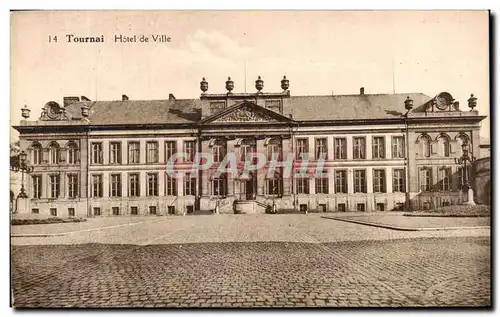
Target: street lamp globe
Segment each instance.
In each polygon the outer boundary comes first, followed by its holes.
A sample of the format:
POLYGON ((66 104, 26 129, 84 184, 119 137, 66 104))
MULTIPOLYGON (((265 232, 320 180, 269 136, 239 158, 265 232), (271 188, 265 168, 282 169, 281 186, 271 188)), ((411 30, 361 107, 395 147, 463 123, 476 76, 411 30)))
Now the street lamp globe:
POLYGON ((22 162, 22 163, 26 162, 27 156, 27 155, 23 150, 19 155, 20 162, 22 162))

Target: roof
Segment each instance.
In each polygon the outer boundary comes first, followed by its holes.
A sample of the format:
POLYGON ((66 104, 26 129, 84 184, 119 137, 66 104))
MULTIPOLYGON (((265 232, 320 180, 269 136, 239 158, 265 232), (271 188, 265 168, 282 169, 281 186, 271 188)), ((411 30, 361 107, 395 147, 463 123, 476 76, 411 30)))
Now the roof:
MULTIPOLYGON (((293 120, 302 121, 348 120, 400 118, 404 111, 404 101, 408 96, 414 100, 414 105, 419 106, 432 98, 422 93, 410 93, 408 94, 375 94, 351 95, 303 96, 291 96, 289 100, 291 104, 293 120)), ((158 100, 92 101, 77 102, 67 106, 66 111, 76 120, 81 119, 81 107, 85 105, 89 106, 89 121, 95 125, 147 124, 158 124, 169 123, 178 124, 195 123, 201 121, 201 99, 174 99, 172 100, 158 100)))

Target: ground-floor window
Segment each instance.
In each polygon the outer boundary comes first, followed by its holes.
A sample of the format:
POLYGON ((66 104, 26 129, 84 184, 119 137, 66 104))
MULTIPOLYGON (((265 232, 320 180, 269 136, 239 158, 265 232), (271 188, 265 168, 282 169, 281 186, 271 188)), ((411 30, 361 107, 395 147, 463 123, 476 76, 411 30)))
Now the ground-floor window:
POLYGON ((194 206, 190 205, 191 206, 186 206, 186 210, 187 214, 190 214, 194 212, 194 206))
POLYGON ((269 195, 273 195, 280 196, 282 192, 282 180, 279 178, 274 178, 270 179, 267 179, 267 184, 266 182, 267 188, 266 187, 268 196, 269 195))
POLYGON ((94 216, 99 216, 101 215, 101 211, 100 207, 95 207, 94 206, 93 211, 94 216))
POLYGON ((319 204, 319 209, 321 212, 325 212, 327 211, 327 207, 326 204, 319 204))
POLYGON ((175 206, 168 206, 167 209, 169 215, 174 215, 175 213, 175 206))
POLYGON ((138 215, 138 207, 136 206, 132 206, 131 205, 130 210, 131 215, 138 215))
POLYGON ((329 186, 328 182, 328 178, 324 177, 325 178, 317 178, 316 181, 316 193, 319 194, 328 194, 328 186, 329 186))
POLYGON ((227 188, 226 183, 226 178, 222 176, 218 177, 220 178, 214 178, 212 181, 213 195, 216 196, 224 196, 228 193, 226 192, 227 188))
POLYGON ((376 210, 379 211, 384 211, 385 209, 385 204, 383 203, 377 203, 376 206, 376 210))
POLYGON ((70 217, 74 217, 75 215, 75 209, 73 208, 68 208, 68 216, 70 217))
POLYGON ((157 210, 156 206, 149 206, 149 214, 152 215, 156 215, 157 211, 157 210))
POLYGON ((362 212, 366 211, 365 210, 365 204, 363 203, 358 203, 357 206, 357 211, 362 212))
POLYGON ((297 181, 297 193, 300 194, 309 194, 309 179, 307 178, 298 178, 297 181))
POLYGON ((50 215, 54 217, 58 216, 57 215, 57 208, 50 208, 50 215))
POLYGON ((32 214, 39 214, 39 209, 37 208, 33 208, 32 210, 32 214))
POLYGON ((196 178, 192 177, 191 174, 186 174, 184 180, 184 194, 185 196, 192 195, 192 196, 196 195, 196 178))
POLYGON ((341 203, 337 204, 337 210, 340 212, 345 212, 346 210, 346 204, 344 203, 341 203))
POLYGON ((118 215, 120 214, 119 207, 112 207, 112 214, 114 215, 118 215))
POLYGON ((308 205, 306 204, 300 204, 299 206, 299 210, 302 212, 306 212, 308 209, 308 205))

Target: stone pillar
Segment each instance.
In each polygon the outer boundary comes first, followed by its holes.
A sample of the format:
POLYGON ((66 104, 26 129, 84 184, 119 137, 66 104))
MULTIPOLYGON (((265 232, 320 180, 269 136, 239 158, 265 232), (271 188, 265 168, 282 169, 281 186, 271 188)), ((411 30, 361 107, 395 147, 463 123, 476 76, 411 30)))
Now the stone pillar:
MULTIPOLYGON (((255 177, 257 177, 256 187, 256 194, 262 196, 265 194, 264 191, 264 185, 267 171, 265 169, 261 168, 253 172, 255 177)), ((259 153, 265 154, 266 152, 266 148, 264 145, 265 139, 263 138, 261 139, 257 139, 256 142, 256 152, 259 153)))
MULTIPOLYGON (((23 214, 27 214, 30 213, 30 199, 28 198, 17 198, 17 204, 18 205, 13 207, 15 208, 17 207, 17 213, 23 214)), ((16 202, 16 198, 14 201, 14 205, 16 202)))
MULTIPOLYGON (((291 138, 289 139, 283 139, 282 142, 282 152, 281 159, 284 163, 287 159, 290 152, 293 156, 292 147, 292 140, 291 138)), ((292 193, 292 180, 291 173, 289 173, 290 175, 282 174, 283 180, 283 195, 291 195, 292 193)), ((285 172, 285 168, 282 168, 283 173, 285 172)))

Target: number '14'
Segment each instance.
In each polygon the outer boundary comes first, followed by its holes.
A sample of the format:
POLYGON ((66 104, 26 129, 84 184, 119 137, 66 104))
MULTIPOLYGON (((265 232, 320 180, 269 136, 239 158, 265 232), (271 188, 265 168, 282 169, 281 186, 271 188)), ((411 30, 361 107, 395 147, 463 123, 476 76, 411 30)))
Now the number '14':
POLYGON ((58 41, 57 36, 49 35, 49 42, 56 42, 58 41))

